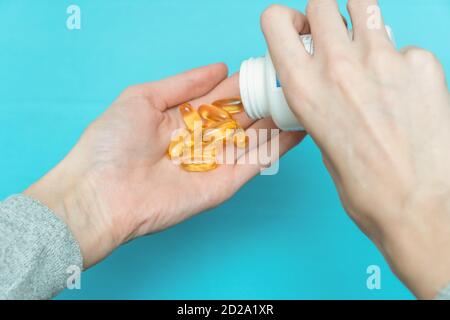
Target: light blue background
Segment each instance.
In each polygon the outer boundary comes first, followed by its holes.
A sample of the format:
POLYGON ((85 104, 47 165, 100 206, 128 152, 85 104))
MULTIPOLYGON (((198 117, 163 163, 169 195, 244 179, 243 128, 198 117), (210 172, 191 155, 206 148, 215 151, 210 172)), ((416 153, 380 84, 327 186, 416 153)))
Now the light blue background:
MULTIPOLYGON (((58 0, 1 0, 0 5, 0 198, 22 191, 56 164, 70 149, 86 126, 104 110, 127 85, 154 80, 194 67, 218 61, 225 61, 235 72, 243 59, 266 52, 259 26, 259 15, 271 1, 226 0, 222 1, 128 0, 58 0), (82 31, 66 30, 66 8, 74 2, 82 9, 82 31)), ((355 226, 342 209, 332 183, 322 164, 319 152, 309 139, 281 161, 281 170, 278 175, 257 177, 228 202, 217 208, 164 232, 137 240, 120 248, 106 260, 82 275, 82 290, 65 291, 59 298, 141 298, 188 298, 289 298, 343 298, 370 299, 413 298, 407 289, 398 281, 374 246, 355 226), (366 267, 372 264, 380 265, 382 270, 382 290, 372 292, 366 288, 366 267)), ((399 47, 413 43, 436 52, 449 74, 450 63, 449 42, 450 4, 448 0, 385 0, 381 3, 387 21, 394 29, 399 47)), ((302 10, 306 1, 279 1, 302 10)))

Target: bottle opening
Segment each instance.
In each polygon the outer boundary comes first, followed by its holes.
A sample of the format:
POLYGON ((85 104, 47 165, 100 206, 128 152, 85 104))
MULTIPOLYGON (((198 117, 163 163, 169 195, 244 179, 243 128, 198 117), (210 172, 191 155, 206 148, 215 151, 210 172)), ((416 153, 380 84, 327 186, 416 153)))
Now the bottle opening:
POLYGON ((261 119, 270 116, 270 112, 266 96, 265 87, 265 60, 264 56, 259 58, 250 58, 242 63, 240 70, 239 82, 241 98, 245 111, 250 118, 255 119, 261 119))

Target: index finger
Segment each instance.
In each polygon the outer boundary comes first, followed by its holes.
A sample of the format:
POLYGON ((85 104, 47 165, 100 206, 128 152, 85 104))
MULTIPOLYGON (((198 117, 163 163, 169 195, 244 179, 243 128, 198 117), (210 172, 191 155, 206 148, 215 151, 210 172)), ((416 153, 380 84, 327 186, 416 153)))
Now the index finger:
POLYGON ((300 39, 299 34, 304 34, 309 33, 309 25, 307 21, 306 16, 297 11, 287 7, 279 5, 273 5, 264 11, 261 17, 261 26, 267 42, 272 59, 276 67, 277 71, 283 72, 303 63, 306 65, 311 58, 305 49, 300 39))
POLYGON ((310 22, 312 34, 314 41, 317 55, 323 53, 333 55, 337 49, 350 42, 346 25, 339 10, 338 4, 336 0, 309 0, 306 11, 308 20, 310 22))

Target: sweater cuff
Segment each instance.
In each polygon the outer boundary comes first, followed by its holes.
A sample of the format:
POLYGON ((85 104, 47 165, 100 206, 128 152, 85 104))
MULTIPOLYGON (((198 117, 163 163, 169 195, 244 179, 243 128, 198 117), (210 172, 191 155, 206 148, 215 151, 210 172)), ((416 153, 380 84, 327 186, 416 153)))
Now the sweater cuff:
POLYGON ((450 283, 449 285, 439 292, 438 297, 437 295, 436 300, 450 300, 450 283))
POLYGON ((82 270, 83 262, 80 247, 66 224, 54 213, 47 207, 35 200, 22 194, 18 194, 10 197, 0 204, 0 299, 49 299, 65 288, 68 280, 75 270, 82 270))

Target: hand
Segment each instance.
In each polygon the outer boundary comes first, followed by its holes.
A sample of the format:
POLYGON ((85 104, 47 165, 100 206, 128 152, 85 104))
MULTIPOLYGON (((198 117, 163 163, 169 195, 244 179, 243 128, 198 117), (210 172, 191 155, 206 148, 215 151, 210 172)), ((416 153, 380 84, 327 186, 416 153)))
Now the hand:
POLYGON ((443 69, 433 54, 421 49, 410 47, 398 53, 389 39, 382 21, 379 29, 368 29, 367 7, 378 3, 374 0, 350 0, 348 6, 354 29, 354 40, 349 39, 335 0, 310 0, 307 10, 307 18, 298 12, 281 6, 270 7, 262 16, 262 27, 288 102, 297 117, 322 151, 324 161, 335 182, 345 209, 351 217, 382 251, 395 272, 418 297, 431 298, 450 281, 450 103, 443 69), (311 32, 314 40, 315 48, 314 56, 308 55, 299 40, 298 34, 311 32))
MULTIPOLYGON (((229 198, 246 182, 260 172, 261 167, 257 164, 222 165, 210 172, 193 173, 184 171, 169 160, 166 155, 167 148, 174 130, 185 127, 176 106, 190 100, 194 106, 221 98, 239 95, 237 76, 226 79, 228 69, 221 63, 190 71, 162 81, 134 86, 127 89, 107 111, 87 129, 75 147, 61 163, 42 179, 28 189, 25 193, 47 205, 66 222, 80 244, 84 260, 84 266, 88 267, 101 260, 120 244, 142 235, 163 230, 195 214, 217 205, 229 198)), ((281 132, 279 136, 280 154, 284 153, 301 141, 305 134, 281 132)), ((261 120, 254 123, 242 113, 235 117, 244 128, 271 128, 275 125, 269 120, 261 120)))

